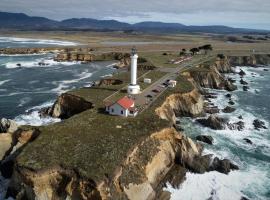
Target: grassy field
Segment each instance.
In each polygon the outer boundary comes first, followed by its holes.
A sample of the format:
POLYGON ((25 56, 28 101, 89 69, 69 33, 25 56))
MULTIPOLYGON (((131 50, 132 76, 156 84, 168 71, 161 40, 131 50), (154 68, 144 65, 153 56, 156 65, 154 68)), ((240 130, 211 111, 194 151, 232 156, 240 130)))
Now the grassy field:
MULTIPOLYGON (((175 52, 179 53, 182 48, 188 49, 206 44, 212 44, 216 52, 226 52, 229 54, 236 53, 243 54, 250 53, 254 50, 261 52, 270 52, 270 40, 266 41, 254 41, 238 40, 235 42, 228 42, 226 38, 228 37, 227 35, 205 34, 145 34, 139 33, 135 34, 131 34, 120 32, 87 32, 71 31, 67 32, 63 31, 50 31, 46 32, 36 31, 0 31, 0 36, 46 39, 63 40, 80 43, 77 45, 86 46, 94 49, 97 51, 106 52, 110 51, 129 52, 132 46, 136 46, 140 52, 175 52)), ((234 35, 234 37, 241 38, 243 35, 234 35)))

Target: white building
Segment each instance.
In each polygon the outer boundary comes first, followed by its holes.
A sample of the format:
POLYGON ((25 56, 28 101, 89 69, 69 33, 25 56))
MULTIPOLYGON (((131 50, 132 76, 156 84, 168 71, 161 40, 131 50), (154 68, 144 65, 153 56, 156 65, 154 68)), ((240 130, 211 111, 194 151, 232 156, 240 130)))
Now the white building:
POLYGON ((168 86, 172 88, 173 88, 177 85, 177 81, 173 80, 169 80, 168 82, 168 86))
POLYGON ((137 51, 134 47, 132 50, 131 57, 131 69, 130 67, 131 75, 131 82, 128 87, 128 94, 133 94, 131 95, 138 94, 140 93, 140 87, 137 83, 137 62, 138 56, 137 51))
POLYGON ((114 103, 110 104, 110 103, 106 105, 106 111, 111 115, 123 116, 124 117, 133 116, 133 117, 137 115, 138 113, 137 109, 135 108, 135 104, 134 100, 131 99, 127 97, 123 97, 114 103))
POLYGON ((148 78, 144 78, 144 83, 151 84, 152 81, 150 81, 152 80, 148 78))

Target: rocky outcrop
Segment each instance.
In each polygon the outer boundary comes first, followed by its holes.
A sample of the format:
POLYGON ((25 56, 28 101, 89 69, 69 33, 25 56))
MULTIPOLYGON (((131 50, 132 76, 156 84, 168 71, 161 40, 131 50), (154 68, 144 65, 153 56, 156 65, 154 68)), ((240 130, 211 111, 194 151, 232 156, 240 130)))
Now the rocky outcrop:
POLYGON ((3 133, 1 134, 0 135, 0 162, 3 159, 12 146, 12 135, 8 133, 3 133))
POLYGON ((103 61, 111 61, 115 60, 116 61, 120 61, 115 66, 120 68, 123 67, 130 65, 130 54, 125 53, 121 53, 115 52, 99 54, 94 54, 91 50, 90 52, 80 51, 65 51, 67 52, 62 52, 56 55, 54 59, 54 60, 59 62, 68 61, 80 61, 84 62, 103 61))
POLYGON ((108 78, 104 79, 103 79, 99 82, 98 86, 102 86, 115 85, 119 85, 123 83, 123 81, 118 79, 108 78))
POLYGON ((231 65, 236 66, 251 66, 262 65, 266 65, 270 63, 270 55, 264 54, 252 54, 254 55, 240 56, 228 56, 229 62, 231 65))
POLYGON ((40 48, 3 48, 1 49, 0 50, 0 54, 14 55, 15 54, 35 54, 39 53, 48 52, 49 50, 50 49, 40 48))
POLYGON ((256 119, 253 121, 253 125, 256 130, 265 129, 267 129, 266 125, 264 124, 266 123, 258 119, 256 119))
POLYGON ((186 93, 179 93, 168 96, 162 106, 157 109, 156 108, 156 112, 162 119, 166 119, 174 122, 175 123, 176 116, 180 116, 185 117, 183 116, 190 117, 194 117, 202 115, 204 111, 204 99, 202 95, 196 90, 195 89, 190 92, 186 93))
POLYGON ((9 119, 3 118, 2 118, 0 122, 0 133, 11 133, 15 132, 18 128, 19 127, 15 121, 9 119))
POLYGON ((224 113, 231 113, 235 111, 237 109, 229 106, 228 106, 226 107, 222 110, 224 113))
MULTIPOLYGON (((135 200, 154 199, 156 195, 156 188, 159 184, 164 179, 166 175, 175 164, 175 161, 182 166, 191 165, 194 157, 200 155, 201 150, 200 146, 196 145, 193 141, 182 134, 177 133, 174 129, 165 129, 161 131, 153 134, 146 140, 142 143, 130 154, 131 156, 127 158, 123 167, 114 182, 119 184, 117 188, 122 188, 122 192, 130 199, 135 200), (149 152, 156 152, 152 155, 148 155, 148 161, 143 161, 145 160, 145 156, 142 152, 149 149, 149 144, 154 143, 156 144, 154 150, 153 149, 149 152), (134 177, 132 180, 130 176, 134 177)), ((121 199, 117 195, 114 199, 121 199)))
POLYGON ((185 72, 182 74, 186 76, 189 78, 193 79, 195 83, 201 87, 205 88, 218 89, 224 89, 229 91, 233 91, 237 89, 237 88, 230 80, 223 78, 225 77, 221 74, 220 73, 214 65, 213 65, 207 68, 199 67, 189 72, 185 72))
POLYGON ((228 121, 228 119, 223 118, 219 117, 216 115, 211 115, 206 119, 197 119, 196 121, 203 125, 204 126, 208 127, 215 130, 224 130, 226 127, 226 125, 228 121))
POLYGON ((216 115, 211 115, 207 118, 203 118, 195 120, 202 125, 206 127, 210 128, 214 130, 225 130, 227 128, 231 130, 236 130, 241 131, 243 130, 245 126, 244 122, 241 121, 233 123, 229 123, 229 120, 227 118, 223 118, 216 115))
POLYGON ((196 140, 207 143, 208 144, 212 145, 213 143, 213 137, 204 135, 198 135, 200 136, 196 136, 196 140))
POLYGON ((78 114, 86 110, 93 108, 94 105, 92 103, 85 100, 84 99, 74 95, 66 93, 60 95, 52 107, 45 110, 44 112, 55 118, 65 119, 69 118, 74 115, 78 114))
POLYGON ((19 155, 21 151, 28 143, 33 141, 39 136, 40 132, 38 129, 34 128, 24 127, 26 128, 20 128, 15 132, 12 135, 10 134, 0 134, 0 139, 2 143, 3 141, 3 145, 1 144, 2 161, 1 161, 0 165, 0 169, 2 176, 6 178, 10 178, 13 172, 13 167, 15 158, 19 155), (2 135, 5 137, 3 139, 2 135))
POLYGON ((231 64, 230 64, 227 56, 217 56, 217 58, 214 64, 217 69, 220 73, 230 73, 234 72, 233 68, 232 68, 231 64))

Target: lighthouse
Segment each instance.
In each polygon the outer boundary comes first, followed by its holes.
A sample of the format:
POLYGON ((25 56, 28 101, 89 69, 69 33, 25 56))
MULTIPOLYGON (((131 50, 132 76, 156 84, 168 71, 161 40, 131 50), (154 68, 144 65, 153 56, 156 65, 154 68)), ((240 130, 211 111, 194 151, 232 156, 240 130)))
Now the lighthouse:
POLYGON ((134 95, 135 94, 139 94, 140 92, 140 87, 141 86, 137 85, 137 62, 138 56, 136 48, 134 48, 136 47, 132 48, 131 57, 130 56, 131 60, 131 66, 130 70, 131 74, 131 82, 128 87, 128 94, 134 95))

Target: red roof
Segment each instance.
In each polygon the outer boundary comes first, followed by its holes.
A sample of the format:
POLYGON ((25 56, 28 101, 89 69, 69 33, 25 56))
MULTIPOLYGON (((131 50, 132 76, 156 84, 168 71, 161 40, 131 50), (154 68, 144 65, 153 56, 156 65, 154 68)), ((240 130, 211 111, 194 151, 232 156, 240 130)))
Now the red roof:
POLYGON ((134 105, 134 101, 131 99, 125 96, 126 97, 124 97, 116 102, 122 107, 126 109, 128 109, 134 105))

